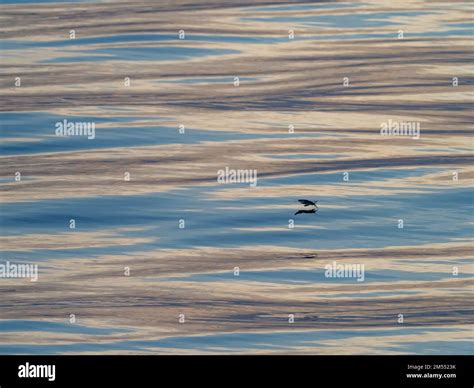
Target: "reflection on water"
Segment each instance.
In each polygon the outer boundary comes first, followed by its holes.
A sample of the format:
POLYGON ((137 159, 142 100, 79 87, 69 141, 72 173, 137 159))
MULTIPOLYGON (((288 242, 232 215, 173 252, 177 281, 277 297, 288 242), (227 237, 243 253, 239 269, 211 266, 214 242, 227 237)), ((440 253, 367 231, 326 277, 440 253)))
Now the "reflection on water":
MULTIPOLYGON (((283 270, 246 271, 242 276, 236 277, 231 273, 215 273, 191 275, 185 278, 180 278, 158 279, 161 281, 189 281, 196 282, 229 281, 248 281, 270 283, 331 283, 338 282, 359 284, 362 289, 365 285, 358 282, 356 278, 342 278, 334 279, 326 277, 323 269, 317 270, 312 269, 308 270, 282 269, 283 270)), ((415 272, 391 270, 372 270, 367 272, 364 282, 383 282, 410 281, 432 281, 445 279, 453 276, 445 273, 427 272, 415 272)), ((459 277, 465 277, 472 278, 472 274, 460 274, 459 277)))
POLYGON ((0 353, 259 353, 369 354, 380 353, 472 354, 472 209, 472 194, 471 43, 473 23, 468 19, 469 3, 444 4, 419 1, 389 6, 374 2, 301 4, 244 0, 232 7, 201 1, 145 4, 90 2, 27 1, 3 1, 0 34, 4 71, 0 78, 1 197, 0 212, 0 261, 39 264, 39 282, 0 278, 0 353), (258 171, 258 185, 250 188, 248 183, 218 184, 216 173, 225 168, 258 171), (419 122, 421 138, 379 136, 382 122, 419 122), (94 122, 96 138, 54 135, 56 122, 94 122), (344 265, 365 265, 364 282, 352 277, 327 278, 323 268, 334 262, 344 265), (318 208, 298 203, 299 198, 318 200, 318 208), (75 39, 70 39, 70 25, 75 27, 75 39), (179 314, 187 316, 184 324, 178 323, 179 314), (69 323, 70 313, 77 317, 77 323, 69 323))

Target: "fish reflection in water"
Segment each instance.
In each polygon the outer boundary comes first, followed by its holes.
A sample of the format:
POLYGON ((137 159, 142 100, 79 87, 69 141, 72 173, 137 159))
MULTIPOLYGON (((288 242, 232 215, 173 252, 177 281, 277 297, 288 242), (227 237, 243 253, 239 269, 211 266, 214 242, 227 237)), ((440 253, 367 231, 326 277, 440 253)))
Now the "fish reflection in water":
POLYGON ((311 214, 312 214, 316 213, 318 209, 313 208, 315 209, 305 210, 299 210, 294 214, 296 215, 304 213, 311 214))

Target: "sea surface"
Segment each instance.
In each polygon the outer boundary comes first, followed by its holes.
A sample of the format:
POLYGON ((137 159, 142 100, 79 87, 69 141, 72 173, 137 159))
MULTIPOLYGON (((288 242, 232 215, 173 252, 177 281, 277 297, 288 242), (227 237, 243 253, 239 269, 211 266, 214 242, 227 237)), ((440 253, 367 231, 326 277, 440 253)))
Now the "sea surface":
POLYGON ((0 1, 0 263, 38 265, 38 280, 0 277, 0 354, 474 354, 472 325, 474 321, 473 180, 473 4, 468 2, 401 1, 315 2, 274 0, 52 1, 0 1), (56 136, 56 127, 65 121, 94 124, 94 136, 56 136), (256 171, 257 182, 218 182, 219 169, 256 171), (418 125, 419 136, 382 136, 381 129, 387 122, 418 125), (346 275, 329 277, 327 266, 363 267, 364 279, 346 275), (316 213, 295 213, 306 208, 298 200, 319 201, 316 213))

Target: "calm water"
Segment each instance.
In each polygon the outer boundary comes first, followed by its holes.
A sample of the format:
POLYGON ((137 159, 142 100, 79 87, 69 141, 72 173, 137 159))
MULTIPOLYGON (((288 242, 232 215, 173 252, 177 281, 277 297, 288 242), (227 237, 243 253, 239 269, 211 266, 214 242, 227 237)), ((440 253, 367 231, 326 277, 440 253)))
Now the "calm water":
POLYGON ((263 1, 241 1, 231 8, 202 2, 168 4, 102 3, 98 1, 2 1, 0 126, 0 197, 1 262, 38 264, 39 280, 0 278, 0 354, 122 353, 152 353, 473 354, 472 157, 472 5, 423 2, 385 6, 375 2, 348 3, 263 1), (256 187, 247 182, 223 184, 217 181, 218 169, 258 170, 256 187), (95 136, 55 136, 56 125, 64 121, 94 123, 95 136), (420 124, 420 136, 380 136, 381 125, 388 122, 420 124), (352 277, 327 277, 324 271, 332 264, 364 266, 364 282, 352 277), (299 214, 301 198, 318 201, 318 213, 299 214))

